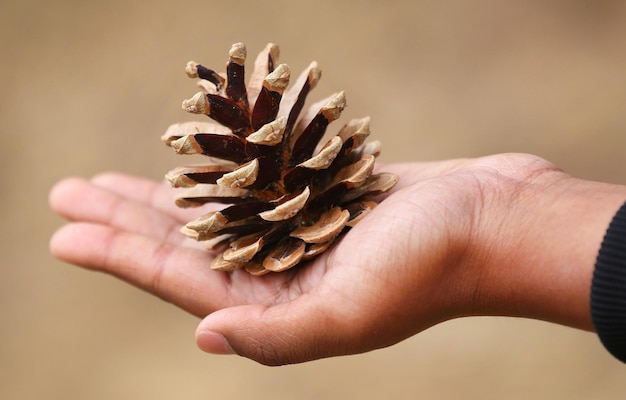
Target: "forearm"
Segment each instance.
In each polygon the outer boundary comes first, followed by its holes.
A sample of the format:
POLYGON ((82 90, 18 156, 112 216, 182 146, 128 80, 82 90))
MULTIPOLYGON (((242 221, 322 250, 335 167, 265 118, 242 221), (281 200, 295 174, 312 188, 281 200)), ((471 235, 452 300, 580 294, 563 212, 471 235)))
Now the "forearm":
POLYGON ((474 310, 476 314, 517 316, 544 320, 593 331, 589 306, 590 288, 595 261, 605 232, 613 216, 626 199, 626 187, 582 180, 573 178, 559 171, 550 171, 527 182, 520 182, 509 198, 501 196, 492 210, 485 210, 486 225, 477 241, 476 259, 481 272, 474 310))

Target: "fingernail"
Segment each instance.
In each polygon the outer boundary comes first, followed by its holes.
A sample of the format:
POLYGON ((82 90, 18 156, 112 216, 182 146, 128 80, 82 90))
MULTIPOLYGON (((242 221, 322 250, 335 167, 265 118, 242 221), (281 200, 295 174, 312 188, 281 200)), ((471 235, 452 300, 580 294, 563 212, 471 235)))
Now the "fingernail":
POLYGON ((211 331, 203 331, 198 334, 196 340, 199 347, 204 351, 213 354, 222 354, 226 355, 235 353, 225 337, 221 334, 211 331))

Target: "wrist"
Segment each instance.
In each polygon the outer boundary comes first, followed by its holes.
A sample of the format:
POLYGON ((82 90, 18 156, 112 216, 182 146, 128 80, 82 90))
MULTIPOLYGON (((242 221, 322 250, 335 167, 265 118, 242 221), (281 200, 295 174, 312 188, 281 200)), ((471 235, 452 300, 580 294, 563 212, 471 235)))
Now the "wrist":
POLYGON ((468 263, 478 277, 468 313, 474 315, 501 315, 540 319, 584 329, 592 330, 589 308, 590 283, 596 256, 604 233, 613 215, 626 198, 626 190, 620 186, 576 179, 544 162, 536 160, 524 160, 525 168, 517 169, 515 174, 499 171, 497 184, 484 192, 484 205, 478 218, 468 263))

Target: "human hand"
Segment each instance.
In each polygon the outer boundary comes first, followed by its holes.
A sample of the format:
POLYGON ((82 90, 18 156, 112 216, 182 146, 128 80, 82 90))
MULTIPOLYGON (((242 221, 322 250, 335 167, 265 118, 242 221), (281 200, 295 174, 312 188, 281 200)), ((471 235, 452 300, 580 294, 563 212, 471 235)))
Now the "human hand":
POLYGON ((50 203, 53 210, 72 221, 55 233, 50 245, 53 255, 70 263, 112 274, 162 298, 203 319, 197 330, 197 343, 203 350, 214 353, 236 353, 268 365, 300 362, 325 357, 363 352, 391 345, 444 320, 460 316, 496 312, 506 314, 510 311, 491 305, 500 300, 497 282, 505 278, 485 279, 485 270, 497 257, 485 246, 486 238, 502 226, 502 214, 530 196, 520 195, 523 188, 547 175, 556 181, 566 176, 544 160, 524 155, 500 155, 481 159, 409 164, 387 165, 383 169, 401 176, 399 183, 379 206, 350 231, 332 248, 311 262, 284 272, 255 277, 244 271, 218 272, 209 269, 213 254, 177 232, 182 225, 207 210, 178 209, 173 205, 171 189, 165 184, 119 174, 102 174, 89 181, 73 178, 62 181, 51 192, 50 203))

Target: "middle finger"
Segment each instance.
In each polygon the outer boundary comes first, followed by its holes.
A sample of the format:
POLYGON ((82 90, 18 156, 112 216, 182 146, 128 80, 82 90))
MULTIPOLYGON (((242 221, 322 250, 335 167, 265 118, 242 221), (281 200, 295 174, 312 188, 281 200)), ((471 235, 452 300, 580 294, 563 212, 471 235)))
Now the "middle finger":
POLYGON ((175 245, 181 244, 185 238, 179 231, 181 224, 176 219, 157 209, 101 187, 79 178, 70 178, 58 183, 51 192, 50 201, 52 208, 61 215, 71 220, 95 223, 109 226, 129 232, 148 236, 175 245))

